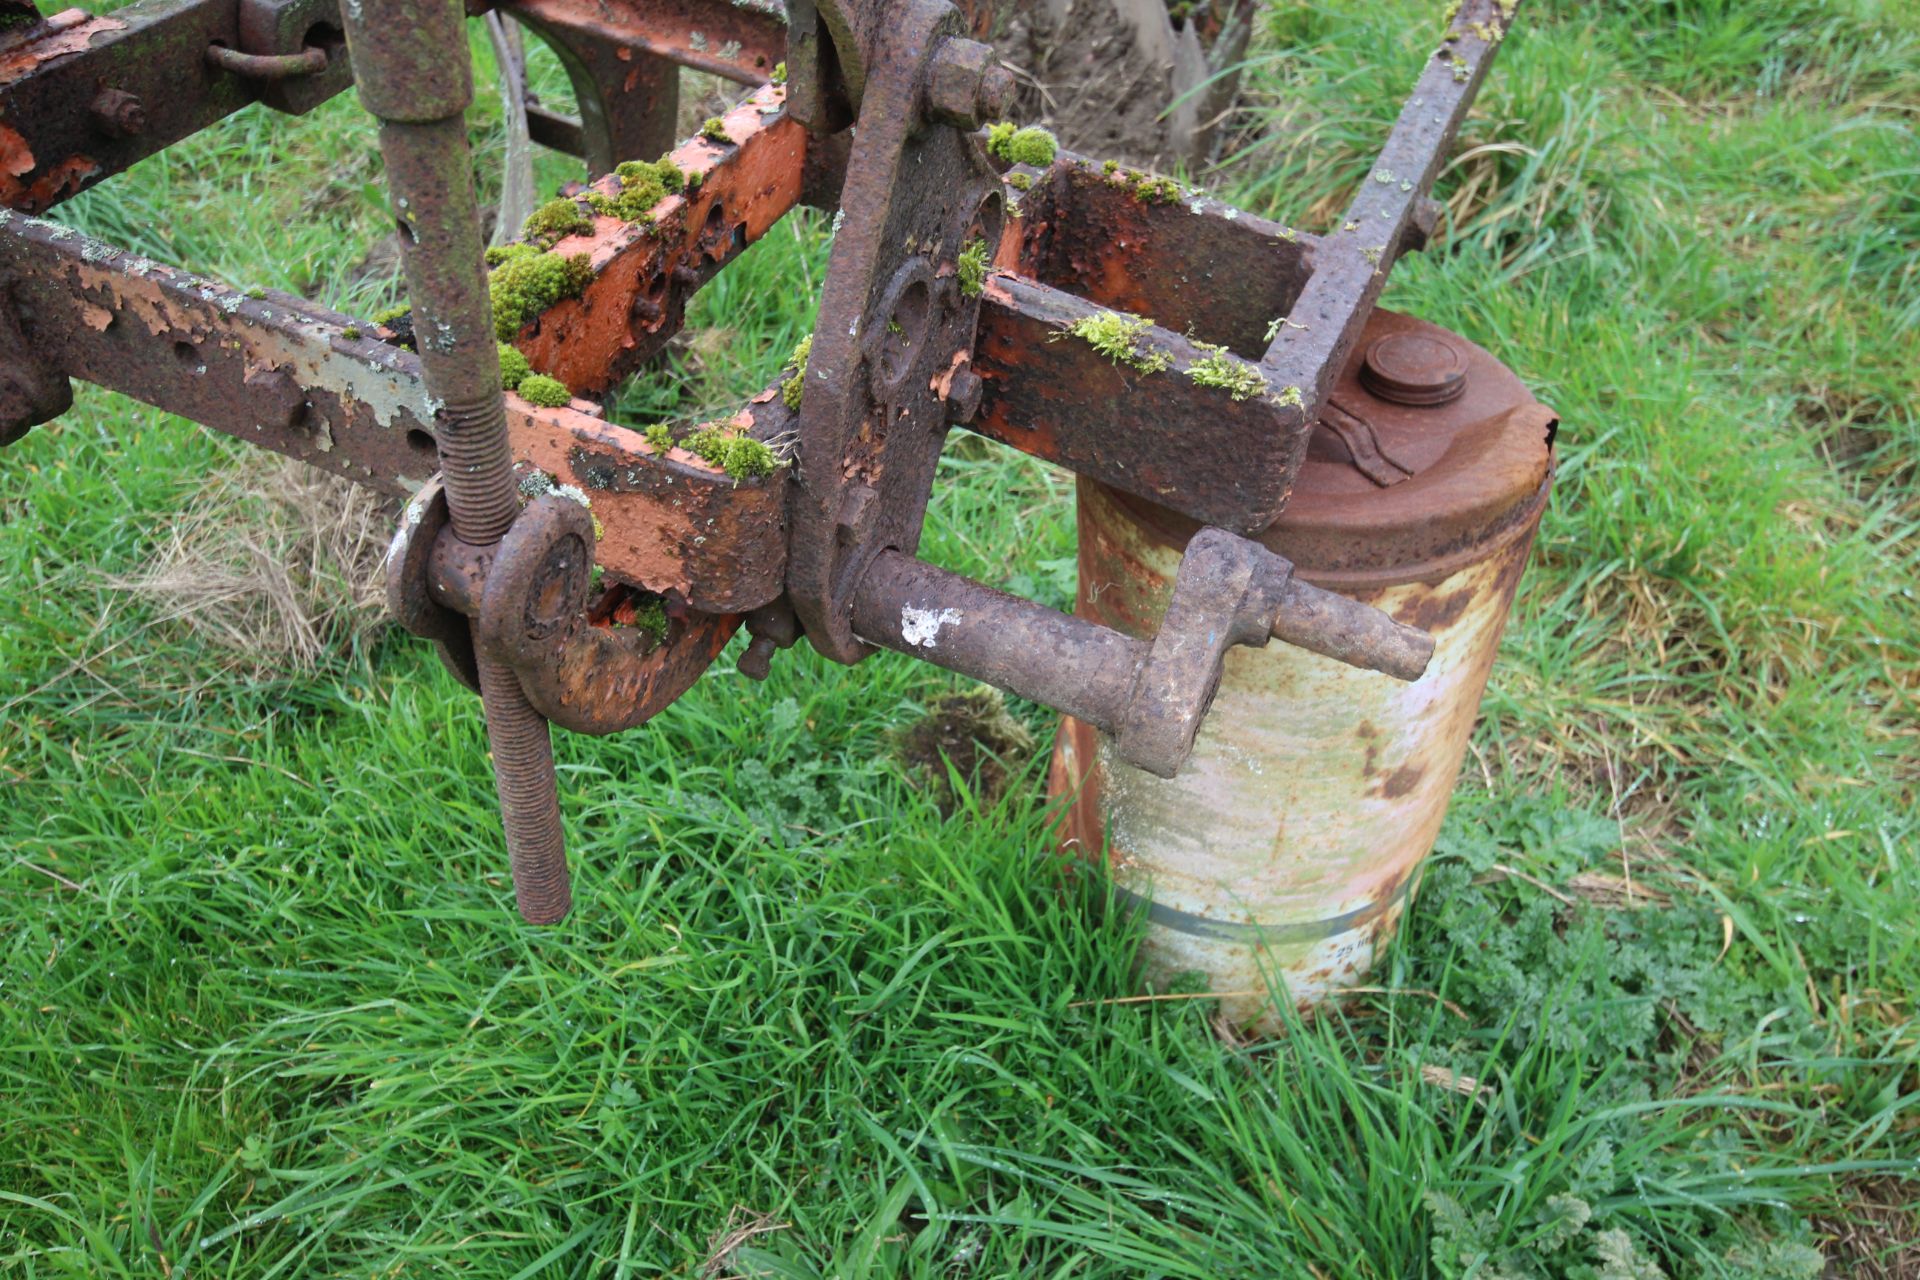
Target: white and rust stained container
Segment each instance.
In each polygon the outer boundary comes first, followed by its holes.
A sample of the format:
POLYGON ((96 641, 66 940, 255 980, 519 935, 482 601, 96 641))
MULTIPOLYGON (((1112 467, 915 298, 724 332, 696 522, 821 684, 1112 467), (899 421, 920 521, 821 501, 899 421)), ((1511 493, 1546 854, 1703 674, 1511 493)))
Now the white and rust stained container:
MULTIPOLYGON (((1276 642, 1263 649, 1233 648, 1191 758, 1175 779, 1161 779, 1121 762, 1092 726, 1066 718, 1056 741, 1050 790, 1070 799, 1062 839, 1084 858, 1104 848, 1117 895, 1150 904, 1141 975, 1153 990, 1188 972, 1203 974, 1233 1021, 1276 1024, 1267 993, 1276 977, 1301 1007, 1360 982, 1397 926, 1436 838, 1552 482, 1556 417, 1487 351, 1434 325, 1376 310, 1317 427, 1287 510, 1260 540, 1295 563, 1302 579, 1374 605, 1436 637, 1429 671, 1411 685, 1276 642)), ((1192 521, 1087 479, 1078 481, 1078 615, 1137 636, 1151 636, 1164 612, 1192 521)))

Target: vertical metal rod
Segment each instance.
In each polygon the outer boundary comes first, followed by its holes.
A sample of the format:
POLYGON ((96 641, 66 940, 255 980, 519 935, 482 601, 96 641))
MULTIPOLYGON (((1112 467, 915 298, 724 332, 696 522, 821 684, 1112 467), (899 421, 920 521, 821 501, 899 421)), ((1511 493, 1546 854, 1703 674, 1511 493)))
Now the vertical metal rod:
MULTIPOLYGON (((435 427, 453 534, 476 547, 497 543, 519 513, 463 113, 472 100, 472 78, 461 8, 451 0, 343 0, 342 17, 363 105, 380 120, 380 144, 401 239, 417 348, 435 427)), ((567 914, 571 904, 549 726, 531 705, 511 668, 482 656, 478 662, 482 699, 519 912, 531 924, 555 923, 567 914)))

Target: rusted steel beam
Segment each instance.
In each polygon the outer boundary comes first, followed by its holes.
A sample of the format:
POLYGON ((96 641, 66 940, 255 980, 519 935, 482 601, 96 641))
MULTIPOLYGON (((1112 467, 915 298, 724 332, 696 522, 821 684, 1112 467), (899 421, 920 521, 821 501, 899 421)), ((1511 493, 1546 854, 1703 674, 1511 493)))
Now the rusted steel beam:
POLYGON ((1400 253, 1423 243, 1429 230, 1427 197, 1514 15, 1518 0, 1465 0, 1448 22, 1443 40, 1426 65, 1374 165, 1337 228, 1321 241, 1316 268, 1268 349, 1263 362, 1281 382, 1302 386, 1315 414, 1343 367, 1400 253))
POLYGON ((1323 237, 1306 236, 1177 188, 1062 154, 1045 173, 1020 172, 1034 187, 1020 202, 1022 216, 1002 239, 987 290, 973 362, 986 390, 971 429, 1202 522, 1253 535, 1281 515, 1304 457, 1308 434, 1399 253, 1424 244, 1435 211, 1427 195, 1515 8, 1515 0, 1471 0, 1460 9, 1338 229, 1323 237), (1138 332, 1132 356, 1114 360, 1069 332, 1106 312, 1129 313, 1156 323, 1138 332), (1141 426, 1179 422, 1178 432, 1141 426))
MULTIPOLYGON (((258 100, 285 111, 306 111, 345 88, 352 76, 334 0, 143 0, 107 15, 91 16, 77 8, 53 15, 0 47, 0 205, 36 214, 258 100)), ((751 84, 765 83, 785 53, 785 25, 772 10, 717 0, 626 0, 616 5, 577 0, 532 0, 511 8, 554 46, 569 70, 583 114, 578 149, 600 173, 622 159, 649 157, 672 141, 675 63, 751 84)))
POLYGON ((891 5, 850 2, 819 6, 859 113, 841 199, 845 219, 836 235, 823 289, 800 419, 788 578, 789 599, 815 650, 839 662, 857 662, 871 650, 852 630, 853 593, 867 564, 882 551, 912 552, 918 544, 950 415, 949 399, 977 328, 980 297, 960 268, 966 252, 1000 242, 1006 199, 978 138, 955 127, 928 127, 943 66, 970 72, 971 84, 942 110, 970 119, 974 109, 1011 85, 989 85, 957 11, 936 0, 891 5))
MULTIPOLYGON (((374 339, 367 324, 278 292, 258 296, 140 258, 53 223, 0 210, 0 269, 28 342, 67 375, 96 383, 223 432, 396 495, 410 494, 435 468, 433 426, 417 355, 374 339)), ((697 610, 726 614, 756 607, 779 595, 785 563, 784 469, 765 479, 735 480, 683 450, 655 451, 639 433, 599 420, 590 401, 563 408, 539 408, 509 397, 509 432, 516 460, 586 495, 603 530, 597 554, 608 573, 652 591, 677 594, 697 610)), ((771 391, 735 418, 763 439, 787 430, 792 415, 771 391)))
MULTIPOLYGON (((694 291, 782 218, 802 197, 808 133, 784 112, 785 88, 767 84, 722 117, 727 143, 702 135, 679 144, 670 157, 689 178, 686 192, 666 196, 640 223, 596 213, 592 232, 562 239, 552 249, 561 256, 587 255, 594 277, 580 297, 561 301, 531 321, 514 340, 536 370, 552 375, 577 392, 603 391, 663 348, 683 322, 686 303, 694 291)), ((620 193, 619 177, 600 178, 594 188, 610 196, 620 193)))
POLYGON ((973 366, 986 388, 980 413, 968 428, 1045 460, 1236 532, 1256 533, 1283 509, 1304 451, 1310 422, 1296 391, 1273 385, 1243 399, 1192 379, 1196 366, 1258 367, 1230 355, 1205 350, 1180 333, 1144 324, 1133 337, 1133 362, 1112 359, 1072 332, 1077 323, 1099 323, 1114 313, 1069 293, 1014 275, 993 275, 986 282, 973 366))
POLYGON ((560 0, 516 0, 501 7, 543 31, 566 32, 570 41, 589 40, 652 56, 746 84, 763 84, 786 54, 786 26, 777 5, 738 3, 730 0, 560 0))
MULTIPOLYGON (((0 51, 0 206, 39 213, 255 101, 266 85, 217 66, 206 56, 211 47, 243 50, 242 4, 234 0, 144 0, 96 18, 76 8, 50 17, 23 40, 0 51)), ((324 70, 301 77, 300 101, 281 105, 304 110, 339 91, 350 79, 344 45, 337 37, 337 12, 328 4, 312 6, 311 29, 333 32, 316 47, 324 56, 324 70)), ((255 44, 276 27, 275 13, 257 14, 247 33, 255 44)), ((247 51, 265 56, 299 50, 262 47, 247 51)), ((287 7, 262 2, 251 7, 264 11, 287 7)))
POLYGON ((1276 319, 1289 314, 1314 270, 1319 239, 1130 169, 1062 151, 1052 168, 1018 199, 1019 217, 1011 223, 997 255, 1000 267, 1105 307, 1146 317, 1168 330, 1222 345, 1250 361, 1262 358, 1276 319))

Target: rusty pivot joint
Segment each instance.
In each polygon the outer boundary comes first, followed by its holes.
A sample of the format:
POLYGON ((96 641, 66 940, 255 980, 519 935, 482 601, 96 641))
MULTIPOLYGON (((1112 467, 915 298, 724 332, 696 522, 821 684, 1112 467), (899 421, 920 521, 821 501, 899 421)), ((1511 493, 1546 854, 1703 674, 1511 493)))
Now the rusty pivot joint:
POLYGON ((862 639, 990 683, 1062 711, 1114 735, 1121 758, 1159 776, 1172 777, 1187 758, 1220 681, 1226 650, 1235 645, 1262 646, 1274 637, 1346 663, 1411 681, 1425 672, 1434 644, 1425 632, 1396 623, 1381 611, 1294 579, 1292 563, 1251 540, 1210 527, 1197 534, 1186 549, 1160 629, 1150 643, 1007 594, 895 552, 882 553, 863 579, 855 604, 855 629, 862 639))

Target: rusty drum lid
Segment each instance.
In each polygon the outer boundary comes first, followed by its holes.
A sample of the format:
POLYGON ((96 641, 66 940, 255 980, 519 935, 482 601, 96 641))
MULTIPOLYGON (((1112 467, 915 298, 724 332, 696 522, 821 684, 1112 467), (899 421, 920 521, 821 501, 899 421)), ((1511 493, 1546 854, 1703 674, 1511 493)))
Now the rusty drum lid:
MULTIPOLYGON (((1516 376, 1483 348, 1432 324, 1398 313, 1375 309, 1316 426, 1287 508, 1260 540, 1295 563, 1304 577, 1327 588, 1359 590, 1415 581, 1434 582, 1493 554, 1529 528, 1546 501, 1553 463, 1554 412, 1538 402, 1516 376)), ((1187 518, 1131 495, 1103 487, 1104 494, 1158 540, 1181 547, 1199 527, 1187 518)))
POLYGON ((1261 539, 1322 585, 1357 587, 1442 578, 1468 563, 1483 559, 1529 526, 1546 499, 1557 417, 1537 401, 1516 376, 1481 347, 1438 327, 1399 313, 1375 310, 1310 439, 1307 457, 1286 510, 1261 539))

